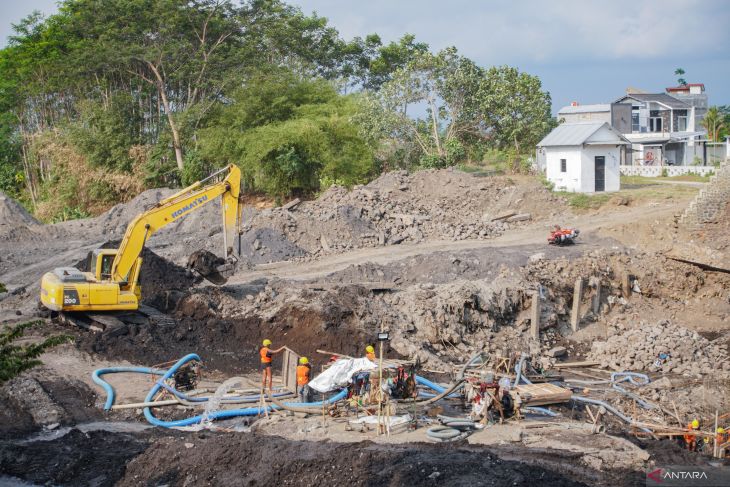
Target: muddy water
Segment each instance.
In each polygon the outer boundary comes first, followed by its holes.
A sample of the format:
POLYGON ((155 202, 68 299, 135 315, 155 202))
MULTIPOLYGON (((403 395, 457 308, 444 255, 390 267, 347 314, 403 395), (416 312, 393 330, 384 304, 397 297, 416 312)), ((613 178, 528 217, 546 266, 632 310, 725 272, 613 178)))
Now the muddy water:
POLYGON ((45 430, 23 439, 14 441, 17 444, 27 444, 39 441, 51 441, 59 439, 65 436, 74 429, 76 429, 84 433, 100 431, 115 433, 138 433, 153 427, 145 423, 120 421, 99 421, 80 424, 73 426, 62 427, 51 430, 45 430))

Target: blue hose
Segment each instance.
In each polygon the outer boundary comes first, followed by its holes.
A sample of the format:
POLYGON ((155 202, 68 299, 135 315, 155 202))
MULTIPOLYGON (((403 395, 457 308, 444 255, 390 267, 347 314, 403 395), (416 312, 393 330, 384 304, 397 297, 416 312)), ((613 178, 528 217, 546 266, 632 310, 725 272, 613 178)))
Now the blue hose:
POLYGON ((115 400, 115 392, 112 386, 100 376, 113 373, 142 373, 154 375, 163 375, 166 373, 161 370, 144 367, 110 367, 95 370, 92 374, 92 379, 95 383, 103 388, 107 395, 107 398, 104 405, 104 410, 110 410, 115 400))
MULTIPOLYGON (((278 409, 274 404, 269 406, 261 407, 260 406, 247 408, 217 411, 209 415, 207 419, 215 420, 243 416, 251 416, 278 409)), ((173 376, 180 367, 193 360, 198 361, 202 360, 197 354, 191 353, 178 360, 153 386, 150 390, 144 402, 151 402, 161 387, 160 382, 168 379, 173 376)), ((168 428, 186 426, 200 423, 204 415, 198 415, 185 419, 173 421, 165 421, 157 419, 153 414, 150 407, 144 407, 144 413, 145 417, 151 424, 168 428)), ((287 406, 294 407, 308 407, 323 406, 323 401, 311 403, 283 403, 287 406)), ((330 403, 344 398, 348 391, 344 389, 324 403, 330 403)))
POLYGON ((546 415, 548 416, 555 417, 559 416, 559 414, 550 410, 549 409, 535 406, 528 406, 523 408, 525 411, 540 414, 546 415))
POLYGON ((446 388, 424 378, 420 376, 416 375, 415 379, 417 384, 423 385, 435 391, 440 394, 446 391, 446 388))
POLYGON ((658 407, 644 400, 639 396, 625 389, 618 384, 627 381, 636 386, 643 386, 649 384, 650 380, 647 375, 641 373, 624 371, 622 372, 613 372, 611 375, 612 388, 617 391, 636 401, 643 409, 654 409, 658 407), (640 379, 640 381, 635 379, 636 378, 640 379))

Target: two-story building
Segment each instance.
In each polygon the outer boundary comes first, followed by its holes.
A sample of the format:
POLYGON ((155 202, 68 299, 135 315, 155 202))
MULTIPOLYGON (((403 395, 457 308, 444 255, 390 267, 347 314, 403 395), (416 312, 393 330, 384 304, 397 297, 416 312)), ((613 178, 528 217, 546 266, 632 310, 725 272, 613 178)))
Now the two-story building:
POLYGON ((632 142, 632 161, 634 165, 688 165, 693 163, 696 153, 695 146, 705 132, 696 130, 696 116, 694 107, 666 93, 630 93, 613 102, 630 108, 631 120, 630 130, 622 130, 625 137, 632 142))
POLYGON ((706 158, 704 143, 704 132, 700 127, 697 113, 704 114, 703 103, 706 111, 706 97, 703 86, 700 94, 696 93, 700 88, 689 87, 684 91, 672 91, 676 96, 665 93, 644 93, 632 91, 611 103, 603 104, 580 105, 574 102, 570 106, 564 107, 558 112, 558 120, 564 123, 607 122, 632 143, 621 156, 622 164, 635 165, 690 165, 699 162, 704 165, 706 158), (687 101, 678 97, 683 96, 687 101))

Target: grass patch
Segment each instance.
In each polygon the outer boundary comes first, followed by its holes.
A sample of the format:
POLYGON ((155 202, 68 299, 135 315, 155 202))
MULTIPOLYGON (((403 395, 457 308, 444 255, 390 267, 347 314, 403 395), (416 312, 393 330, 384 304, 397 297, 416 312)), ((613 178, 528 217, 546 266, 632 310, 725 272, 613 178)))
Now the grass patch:
POLYGON ((565 198, 570 207, 577 210, 597 210, 608 204, 611 199, 617 196, 628 199, 631 204, 640 203, 648 201, 657 201, 673 199, 689 199, 698 193, 699 188, 691 186, 660 184, 652 183, 654 184, 635 184, 629 189, 625 189, 618 192, 602 193, 576 193, 559 191, 554 193, 565 198))
POLYGON ((684 174, 686 175, 672 176, 665 179, 675 181, 700 182, 709 182, 711 175, 705 176, 697 174, 684 174))

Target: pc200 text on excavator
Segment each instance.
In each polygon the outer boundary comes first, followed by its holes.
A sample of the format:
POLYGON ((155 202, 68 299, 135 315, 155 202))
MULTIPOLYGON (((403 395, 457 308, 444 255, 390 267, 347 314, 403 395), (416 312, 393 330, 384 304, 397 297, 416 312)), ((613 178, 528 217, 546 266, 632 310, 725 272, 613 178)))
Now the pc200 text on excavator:
POLYGON ((97 249, 92 253, 90 272, 83 272, 73 267, 60 267, 43 275, 41 283, 41 303, 48 309, 61 312, 86 311, 112 311, 137 310, 141 299, 139 280, 142 263, 141 253, 148 238, 157 231, 220 197, 223 217, 223 240, 226 269, 230 270, 238 260, 240 254, 234 250, 241 222, 240 186, 241 176, 239 167, 231 165, 201 181, 197 182, 162 200, 158 204, 134 218, 129 224, 118 249, 97 249), (220 181, 203 186, 206 181, 225 175, 220 181))

